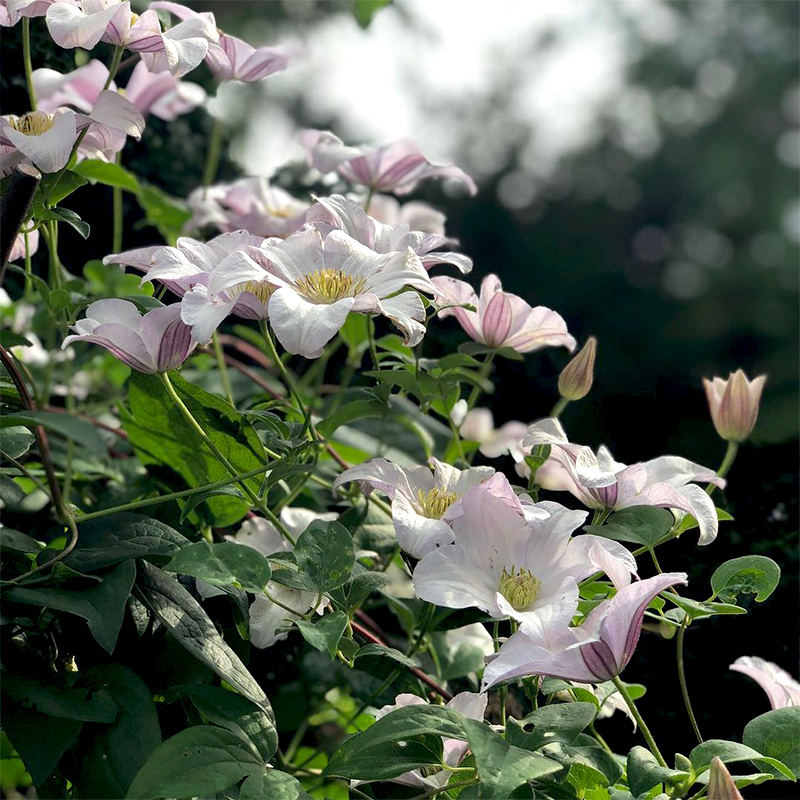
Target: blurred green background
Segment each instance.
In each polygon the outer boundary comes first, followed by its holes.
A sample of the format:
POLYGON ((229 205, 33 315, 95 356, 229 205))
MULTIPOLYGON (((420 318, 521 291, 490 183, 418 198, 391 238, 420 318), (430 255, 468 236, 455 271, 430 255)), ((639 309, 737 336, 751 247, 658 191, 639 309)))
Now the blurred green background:
MULTIPOLYGON (((800 126, 800 6, 795 2, 659 2, 655 0, 574 0, 564 3, 400 0, 379 11, 365 30, 356 22, 353 2, 208 0, 190 6, 215 12, 220 27, 255 44, 295 40, 307 51, 299 65, 256 86, 224 87, 211 109, 228 122, 231 149, 219 175, 269 174, 288 159, 301 157, 294 138, 297 127, 329 127, 351 144, 412 136, 435 161, 456 163, 477 178, 482 190, 475 199, 445 192, 450 187, 428 182, 414 194, 446 210, 449 230, 475 262, 471 283, 494 271, 508 290, 560 312, 579 341, 594 333, 600 340, 596 380, 590 399, 570 405, 562 418, 573 441, 595 445, 605 442, 620 461, 633 462, 672 452, 715 468, 725 451, 708 418, 700 379, 744 368, 750 376, 769 374, 760 417, 752 442, 742 447, 723 504, 735 518, 708 549, 697 549, 691 532, 663 553, 662 567, 690 571, 690 591, 700 598, 717 563, 750 552, 771 556, 785 570, 781 589, 748 617, 720 618, 693 626, 687 637, 689 679, 705 737, 728 738, 768 707, 761 689, 726 668, 738 655, 761 655, 798 675, 797 625, 798 285, 800 126)), ((167 125, 151 118, 142 142, 126 151, 125 164, 176 197, 198 186, 210 123, 204 111, 167 125)), ((550 410, 564 354, 545 352, 500 365, 491 406, 498 424, 508 419, 535 420, 550 410)), ((625 679, 647 683, 650 692, 641 705, 657 736, 692 739, 681 705, 670 645, 646 635, 625 679)), ((25 110, 24 84, 16 73, 18 31, 4 33, 3 79, 3 113, 25 110)), ((452 320, 434 326, 425 343, 431 353, 453 350, 464 339, 452 320)), ((96 235, 87 246, 67 232, 68 264, 77 274, 87 259, 98 257, 96 235)), ((126 206, 126 247, 158 241, 153 228, 137 228, 139 209, 126 206)), ((106 210, 79 193, 72 205, 101 231, 106 210)), ((73 54, 36 49, 35 64, 69 68, 73 54)), ((626 719, 603 722, 609 736, 634 738, 626 719)), ((773 786, 752 788, 751 796, 776 797, 773 786)), ((213 88, 204 68, 189 76, 213 88)))

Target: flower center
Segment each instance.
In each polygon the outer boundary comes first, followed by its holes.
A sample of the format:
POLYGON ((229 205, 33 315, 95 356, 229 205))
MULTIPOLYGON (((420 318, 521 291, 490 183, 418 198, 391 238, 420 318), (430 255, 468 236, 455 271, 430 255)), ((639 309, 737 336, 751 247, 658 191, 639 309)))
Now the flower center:
POLYGON ((504 568, 501 575, 499 591, 516 611, 521 611, 528 607, 535 599, 541 583, 529 570, 521 567, 517 573, 513 565, 510 573, 504 568))
POLYGON ((417 495, 421 515, 431 519, 440 519, 451 505, 461 498, 461 494, 454 492, 444 492, 440 488, 436 487, 428 491, 418 490, 417 495))
POLYGON ((274 292, 276 287, 266 282, 251 280, 232 288, 228 293, 229 297, 232 299, 244 293, 249 293, 255 296, 261 303, 266 304, 270 297, 274 292))
POLYGON ((54 123, 55 116, 42 111, 32 111, 20 117, 10 117, 9 122, 12 128, 28 136, 39 136, 51 129, 54 123))
POLYGON ((297 285, 298 290, 315 303, 330 304, 347 297, 354 297, 363 292, 366 282, 364 278, 356 279, 340 270, 330 268, 326 268, 321 270, 317 270, 301 279, 297 285))
POLYGON ((132 12, 131 14, 130 23, 131 26, 135 25, 138 21, 140 17, 140 15, 132 12))

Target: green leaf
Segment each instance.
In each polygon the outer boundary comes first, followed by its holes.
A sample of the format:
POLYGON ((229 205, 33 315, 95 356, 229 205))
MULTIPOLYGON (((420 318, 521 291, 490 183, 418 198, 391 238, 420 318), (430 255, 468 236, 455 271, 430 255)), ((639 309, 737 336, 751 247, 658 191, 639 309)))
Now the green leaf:
POLYGON ((386 647, 377 643, 370 643, 361 646, 355 654, 354 659, 371 656, 374 657, 383 657, 394 661, 402 665, 407 668, 413 668, 417 666, 411 658, 394 648, 386 647))
POLYGON ((57 588, 47 588, 43 589, 22 587, 9 589, 4 592, 4 600, 35 605, 71 613, 86 619, 90 631, 100 646, 110 654, 114 650, 122 623, 126 605, 136 574, 136 569, 132 561, 126 561, 107 573, 101 582, 89 589, 74 591, 57 588))
POLYGON ((79 174, 78 169, 66 170, 61 177, 58 177, 59 173, 53 173, 45 175, 40 182, 37 194, 42 201, 44 197, 47 197, 47 203, 55 206, 87 182, 84 177, 79 174))
POLYGON ((21 758, 35 785, 39 786, 48 778, 66 750, 71 746, 77 737, 84 723, 78 720, 54 717, 9 703, 3 702, 2 721, 3 729, 21 758))
POLYGON ((78 176, 93 183, 100 183, 107 186, 117 187, 133 193, 138 193, 139 185, 135 175, 117 164, 107 162, 97 159, 86 159, 77 164, 73 170, 78 176))
POLYGON ((174 245, 181 234, 185 223, 190 219, 191 213, 185 203, 168 195, 156 187, 140 181, 137 197, 138 201, 146 215, 145 223, 156 227, 168 244, 174 245))
POLYGON ((534 711, 521 720, 509 720, 508 741, 527 750, 536 750, 546 744, 554 742, 572 743, 583 730, 594 721, 598 709, 592 702, 571 702, 545 706, 534 711), (527 731, 531 726, 533 731, 527 731))
POLYGON ((483 722, 464 718, 462 723, 471 750, 473 754, 481 781, 479 791, 479 796, 488 800, 506 800, 514 789, 526 782, 560 771, 560 764, 543 756, 521 749, 510 744, 483 722))
POLYGON ((628 781, 631 791, 635 796, 639 796, 659 784, 665 782, 680 782, 688 779, 690 773, 660 766, 652 753, 646 748, 636 745, 629 753, 627 759, 627 771, 628 781))
POLYGON ((569 771, 567 775, 567 782, 574 787, 580 798, 587 798, 587 792, 598 789, 603 789, 608 786, 608 779, 602 772, 589 765, 579 762, 569 766, 569 771))
POLYGON ((540 751, 546 756, 565 766, 571 766, 578 763, 586 765, 602 773, 607 779, 609 784, 614 784, 622 774, 623 769, 616 757, 598 746, 595 740, 585 734, 580 734, 575 743, 570 745, 559 742, 545 745, 540 751))
POLYGON ((300 570, 307 578, 312 588, 320 592, 327 592, 344 584, 351 574, 355 561, 352 537, 346 528, 335 520, 327 522, 316 520, 301 534, 293 551, 296 562, 300 570))
POLYGON ((766 763, 775 768, 781 775, 790 780, 794 780, 795 776, 789 768, 774 757, 767 756, 746 745, 735 742, 722 740, 708 740, 692 750, 689 756, 693 767, 697 773, 701 773, 708 769, 713 758, 717 755, 725 764, 741 761, 752 761, 760 763, 766 763))
MULTIPOLYGON (((32 346, 32 342, 22 335, 9 330, 2 330, 0 333, 0 343, 7 349, 18 346, 28 347, 32 346)), ((17 265, 11 264, 7 266, 13 267, 17 265)))
POLYGON ((242 784, 239 794, 239 800, 267 800, 310 800, 310 795, 304 791, 297 779, 287 773, 270 768, 251 774, 242 784))
POLYGON ((118 712, 118 704, 110 693, 103 689, 95 692, 85 688, 71 687, 57 683, 46 683, 35 678, 4 671, 0 685, 3 695, 14 701, 18 706, 53 717, 81 721, 109 723, 113 722, 118 712))
POLYGON ((82 448, 88 450, 92 455, 103 456, 106 451, 105 443, 98 429, 86 420, 67 414, 43 411, 25 411, 5 414, 0 418, 0 428, 13 428, 22 425, 29 428, 37 426, 41 426, 50 431, 58 433, 72 440, 82 448))
POLYGON ((353 11, 356 20, 361 28, 365 28, 369 27, 376 13, 381 9, 390 4, 393 0, 354 0, 353 11))
POLYGON ((327 438, 339 427, 360 418, 382 416, 387 412, 386 404, 373 400, 355 400, 344 405, 317 425, 317 431, 323 436, 327 438))
POLYGON ((766 756, 776 759, 786 765, 796 776, 800 776, 800 707, 790 707, 775 709, 755 718, 748 723, 743 732, 743 743, 766 756))
POLYGON ((208 726, 196 726, 182 731, 164 742, 150 757, 136 776, 126 796, 132 800, 149 800, 153 798, 184 798, 209 795, 223 791, 263 766, 260 758, 242 738, 224 729, 208 726))
POLYGON ((691 621, 695 619, 718 615, 730 615, 743 614, 747 613, 745 609, 737 605, 713 602, 704 602, 692 600, 669 592, 664 592, 663 595, 686 613, 691 621))
POLYGON ((220 687, 203 684, 188 684, 177 688, 180 693, 189 697, 202 715, 210 721, 248 740, 260 754, 265 763, 270 760, 277 750, 278 744, 278 735, 273 718, 261 708, 246 698, 220 687))
POLYGON ((88 239, 91 231, 90 225, 81 219, 77 213, 69 209, 59 207, 55 207, 49 209, 46 215, 48 219, 54 219, 58 221, 69 225, 84 239, 88 239))
POLYGON ((397 542, 394 526, 391 516, 371 502, 365 499, 361 503, 348 509, 339 517, 338 522, 346 527, 351 533, 356 543, 364 549, 381 550, 388 549, 395 546, 397 542))
POLYGON ((94 798, 124 797, 133 779, 149 757, 161 743, 161 733, 152 693, 142 679, 128 668, 119 664, 108 663, 91 667, 80 679, 81 686, 94 691, 109 691, 121 709, 112 725, 85 725, 78 743, 78 772, 74 779, 81 797, 94 798))
POLYGON ((333 659, 336 655, 339 642, 348 623, 348 615, 341 611, 337 611, 331 614, 325 614, 315 622, 299 619, 294 622, 306 641, 313 647, 322 652, 327 652, 333 659))
POLYGON ((756 602, 763 602, 770 596, 779 583, 781 571, 779 566, 771 559, 763 556, 749 555, 727 561, 718 567, 711 578, 711 585, 715 596, 719 596, 725 601, 734 602, 738 594, 756 594, 756 602))
POLYGON ((218 587, 232 586, 260 595, 266 588, 271 576, 271 568, 266 558, 254 548, 232 542, 213 544, 203 541, 183 547, 166 566, 165 570, 192 576, 218 587))
POLYGON ((264 692, 235 653, 219 634, 213 623, 198 602, 172 577, 146 562, 140 562, 138 586, 142 600, 185 649, 272 717, 272 710, 264 692))
POLYGON ((36 540, 29 536, 20 532, 4 526, 0 526, 0 551, 7 550, 24 553, 37 554, 42 550, 42 546, 36 540))
POLYGON ((164 562, 188 544, 189 540, 177 531, 159 520, 133 513, 123 512, 83 522, 78 518, 79 536, 75 549, 64 559, 64 563, 79 572, 89 572, 137 557, 164 562))
POLYGON ((652 547, 669 532, 674 522, 674 517, 670 511, 663 508, 647 506, 633 506, 614 513, 606 524, 597 526, 591 525, 583 528, 589 533, 621 541, 652 547))
POLYGON ((34 436, 27 428, 20 426, 15 426, 3 429, 0 435, 0 449, 3 453, 12 458, 17 459, 28 451, 35 440, 34 436))
POLYGON ((424 706, 418 705, 399 708, 386 715, 369 728, 345 741, 332 756, 325 770, 326 775, 369 781, 376 780, 389 780, 410 770, 437 763, 436 755, 431 749, 430 736, 465 739, 462 723, 463 717, 455 712, 440 706, 424 706))
MULTIPOLYGON (((131 442, 144 464, 161 463, 178 473, 190 488, 229 478, 229 473, 186 422, 169 397, 162 383, 156 376, 134 373, 129 382, 129 413, 122 413, 123 424, 131 442)), ((239 414, 224 400, 189 383, 177 373, 172 379, 175 390, 216 446, 235 467, 243 472, 256 469, 268 462, 257 433, 243 415, 239 414)), ((214 526, 224 527, 239 522, 249 509, 249 503, 241 498, 230 496, 213 496, 206 500, 214 526)), ((255 493, 259 490, 258 478, 247 480, 255 493)))

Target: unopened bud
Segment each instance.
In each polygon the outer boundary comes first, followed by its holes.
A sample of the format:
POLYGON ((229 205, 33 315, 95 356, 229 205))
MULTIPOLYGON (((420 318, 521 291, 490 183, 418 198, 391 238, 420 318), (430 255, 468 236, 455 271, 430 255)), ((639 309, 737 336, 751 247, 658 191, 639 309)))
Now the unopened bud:
POLYGON ((593 384, 595 362, 597 347, 597 339, 592 336, 587 341, 583 348, 574 356, 561 373, 558 380, 558 386, 559 394, 567 400, 574 401, 581 399, 588 394, 593 384))
POLYGON ((722 761, 719 757, 714 757, 711 763, 707 794, 708 800, 743 800, 741 793, 738 790, 730 773, 722 761))
POLYGON ((713 423, 717 432, 722 439, 732 442, 741 442, 747 439, 752 431, 757 419, 761 395, 767 377, 763 375, 749 381, 744 372, 740 369, 729 375, 727 381, 715 376, 712 381, 702 379, 713 423))

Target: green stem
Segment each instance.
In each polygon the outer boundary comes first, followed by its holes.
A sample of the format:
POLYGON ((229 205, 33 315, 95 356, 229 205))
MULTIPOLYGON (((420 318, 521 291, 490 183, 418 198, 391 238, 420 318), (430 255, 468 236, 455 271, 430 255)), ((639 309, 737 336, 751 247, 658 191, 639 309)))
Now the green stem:
POLYGON ((614 752, 605 740, 596 730, 594 723, 589 723, 588 729, 590 733, 601 746, 605 751, 614 756, 614 752))
MULTIPOLYGON (((468 409, 469 411, 475 406, 483 391, 480 385, 474 385, 467 401, 468 409)), ((480 374, 482 379, 488 379, 491 369, 495 354, 494 352, 490 352, 487 356, 485 360, 480 374)))
POLYGON ((649 548, 649 550, 654 566, 656 570, 659 574, 664 573, 660 565, 654 550, 653 548, 649 548))
POLYGON ((369 318, 368 322, 368 326, 369 348, 371 357, 375 370, 380 370, 379 360, 377 350, 375 339, 375 326, 373 318, 369 318))
POLYGON ((550 417, 557 419, 569 403, 570 401, 568 398, 560 397, 554 406, 550 413, 550 417))
POLYGON ((676 649, 678 674, 681 691, 685 707, 692 727, 699 744, 703 743, 703 739, 693 710, 688 690, 688 686, 686 678, 684 660, 684 640, 685 634, 688 624, 688 617, 685 617, 678 631, 676 639, 676 649))
MULTIPOLYGON (((122 251, 123 237, 123 203, 122 188, 115 185, 112 189, 112 212, 113 220, 112 253, 118 253, 122 251)), ((122 153, 120 151, 116 156, 115 162, 119 167, 121 164, 122 153)))
POLYGON ((27 300, 30 296, 33 290, 31 252, 29 239, 30 233, 24 233, 25 255, 25 264, 24 262, 25 274, 24 297, 27 300))
POLYGON ((31 110, 35 112, 37 105, 37 101, 32 74, 31 46, 30 25, 30 17, 26 16, 22 18, 22 38, 24 65, 25 75, 31 110))
POLYGON ((161 504, 167 502, 214 490, 256 476, 273 469, 281 460, 268 464, 236 475, 222 480, 192 488, 151 498, 147 498, 81 515, 77 520, 78 524, 94 519, 118 513, 161 504))
MULTIPOLYGON (((172 401, 189 424, 231 476, 237 476, 239 472, 228 460, 205 432, 176 392, 168 375, 165 371, 159 374, 163 384, 172 401)), ((296 543, 295 539, 288 531, 283 524, 257 495, 244 480, 237 480, 238 484, 245 493, 253 505, 259 509, 292 545, 296 543)))
POLYGON ((277 366, 290 394, 294 400, 299 410, 306 420, 306 425, 311 431, 313 440, 317 438, 311 420, 311 413, 310 409, 306 407, 297 389, 293 379, 279 355, 274 341, 270 332, 268 324, 265 320, 261 320, 260 325, 261 331, 265 341, 267 349, 267 353, 277 366))
POLYGON ((222 121, 215 117, 214 118, 202 180, 203 187, 208 187, 213 183, 217 175, 221 159, 225 130, 222 121))
POLYGON ((375 191, 374 187, 370 187, 366 198, 364 204, 364 210, 368 215, 373 196, 374 196, 375 191))
POLYGON ((221 380, 225 394, 230 404, 235 408, 235 404, 229 374, 225 363, 224 352, 217 331, 212 334, 212 340, 221 380))
POLYGON ((644 721, 626 687, 619 677, 615 676, 612 680, 617 689, 625 701, 633 717, 636 721, 643 736, 649 748, 661 767, 667 767, 667 764, 661 754, 649 729, 644 721))
MULTIPOLYGON (((727 444, 727 448, 722 462, 717 471, 717 475, 721 478, 725 477, 733 464, 737 454, 739 446, 738 442, 729 441, 727 444)), ((706 488, 706 492, 710 495, 713 493, 716 487, 712 482, 706 488)))

